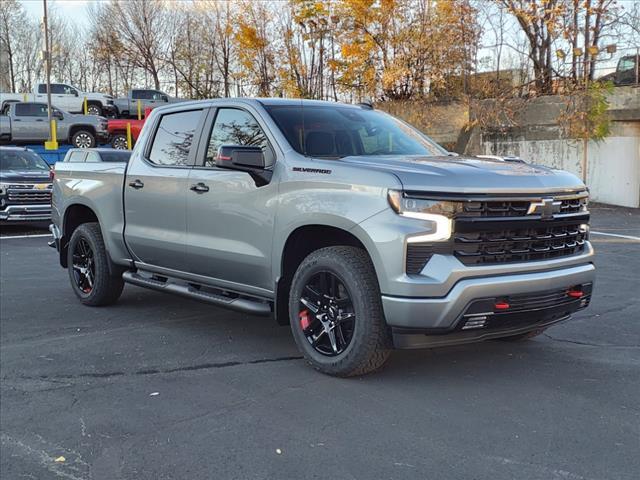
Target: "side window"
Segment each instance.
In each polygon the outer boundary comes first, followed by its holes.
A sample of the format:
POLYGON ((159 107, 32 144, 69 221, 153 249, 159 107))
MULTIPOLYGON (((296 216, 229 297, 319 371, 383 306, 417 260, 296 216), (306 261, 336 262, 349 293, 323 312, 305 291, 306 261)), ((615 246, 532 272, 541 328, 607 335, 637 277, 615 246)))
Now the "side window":
POLYGON ((75 95, 76 91, 76 89, 68 85, 61 85, 63 91, 62 93, 70 95, 75 95))
POLYGON ((48 117, 48 108, 46 104, 31 104, 31 115, 39 117, 48 117))
POLYGON ((69 155, 69 157, 67 161, 70 163, 82 163, 85 161, 85 157, 87 153, 88 152, 76 151, 72 151, 69 155))
POLYGON ((633 57, 625 57, 620 60, 620 65, 618 71, 623 72, 629 71, 635 69, 635 63, 633 57))
POLYGON ((187 164, 190 149, 192 145, 194 134, 202 115, 202 110, 195 110, 172 113, 163 115, 157 128, 149 156, 149 160, 153 163, 159 165, 182 166, 187 164))
POLYGON ((38 87, 38 93, 41 94, 46 94, 46 84, 39 84, 38 87))
POLYGON ((51 84, 51 93, 54 94, 63 94, 67 93, 65 90, 65 85, 59 84, 51 84))
POLYGON ((96 163, 101 162, 101 158, 99 154, 97 152, 93 151, 88 151, 87 154, 85 161, 87 163, 96 163))
POLYGON ((264 155, 270 155, 269 143, 266 136, 254 117, 246 111, 232 108, 222 108, 217 111, 216 118, 211 133, 206 157, 204 166, 209 167, 215 166, 215 159, 219 148, 224 145, 243 145, 258 146, 268 150, 264 155))
POLYGON ((30 104, 16 104, 15 107, 15 115, 18 116, 30 116, 31 112, 30 111, 30 104))

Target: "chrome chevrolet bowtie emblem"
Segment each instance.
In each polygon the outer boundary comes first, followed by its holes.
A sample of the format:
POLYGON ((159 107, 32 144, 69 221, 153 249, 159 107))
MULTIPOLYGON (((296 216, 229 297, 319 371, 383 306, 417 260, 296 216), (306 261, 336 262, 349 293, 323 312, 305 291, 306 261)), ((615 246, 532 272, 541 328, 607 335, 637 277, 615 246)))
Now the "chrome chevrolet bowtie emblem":
POLYGON ((531 202, 531 203, 527 212, 528 215, 540 215, 541 219, 552 219, 555 213, 561 212, 561 201, 555 201, 551 198, 546 198, 548 199, 543 199, 539 202, 531 202))

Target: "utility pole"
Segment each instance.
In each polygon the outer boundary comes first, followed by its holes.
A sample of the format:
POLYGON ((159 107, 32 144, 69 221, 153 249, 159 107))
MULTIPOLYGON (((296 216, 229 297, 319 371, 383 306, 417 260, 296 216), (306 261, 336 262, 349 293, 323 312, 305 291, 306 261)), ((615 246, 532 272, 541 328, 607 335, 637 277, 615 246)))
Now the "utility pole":
POLYGON ((46 63, 46 75, 47 97, 48 114, 49 132, 49 142, 55 142, 56 140, 53 134, 52 114, 51 95, 51 84, 50 80, 51 72, 51 55, 49 41, 49 36, 47 12, 47 0, 43 0, 44 15, 43 20, 45 43, 45 49, 44 56, 46 63))

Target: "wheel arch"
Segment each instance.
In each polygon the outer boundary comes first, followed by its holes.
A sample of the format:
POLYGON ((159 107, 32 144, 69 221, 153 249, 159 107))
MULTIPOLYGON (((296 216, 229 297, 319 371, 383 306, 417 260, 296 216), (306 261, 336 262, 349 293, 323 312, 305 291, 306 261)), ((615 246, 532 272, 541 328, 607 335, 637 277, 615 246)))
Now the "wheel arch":
POLYGON ((278 259, 275 263, 276 270, 276 292, 274 306, 274 312, 276 320, 280 325, 288 325, 289 318, 288 298, 292 280, 296 270, 304 258, 312 252, 322 248, 333 246, 352 246, 362 249, 374 263, 366 246, 368 242, 361 239, 352 230, 333 225, 318 223, 311 224, 301 225, 291 230, 282 244, 283 246, 278 259))
POLYGON ((87 131, 93 135, 96 142, 97 142, 96 130, 94 126, 87 124, 79 124, 77 125, 72 125, 69 129, 68 137, 68 141, 71 143, 73 135, 79 131, 87 131))

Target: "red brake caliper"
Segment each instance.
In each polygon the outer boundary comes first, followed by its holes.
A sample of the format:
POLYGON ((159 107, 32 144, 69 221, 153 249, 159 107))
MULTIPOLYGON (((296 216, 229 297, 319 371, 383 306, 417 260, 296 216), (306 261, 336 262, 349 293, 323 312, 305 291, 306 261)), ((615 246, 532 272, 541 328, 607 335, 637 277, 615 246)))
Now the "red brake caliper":
POLYGON ((309 311, 305 309, 306 310, 302 310, 299 314, 299 317, 300 325, 303 331, 309 328, 311 322, 309 316, 309 311))

